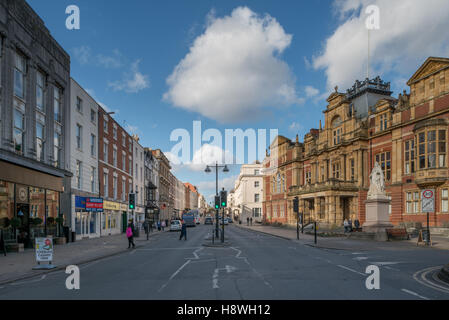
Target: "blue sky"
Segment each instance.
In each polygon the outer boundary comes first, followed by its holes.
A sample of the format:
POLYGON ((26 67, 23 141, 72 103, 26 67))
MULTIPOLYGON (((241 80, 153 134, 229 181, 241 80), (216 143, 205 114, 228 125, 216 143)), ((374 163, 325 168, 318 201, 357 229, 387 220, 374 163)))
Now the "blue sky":
MULTIPOLYGON (((413 0, 392 2, 384 0, 298 1, 185 1, 27 0, 41 17, 54 37, 71 56, 71 74, 97 101, 116 113, 115 118, 120 124, 139 135, 143 146, 170 151, 176 143, 169 140, 173 129, 183 128, 191 132, 194 120, 201 120, 203 129, 216 128, 224 134, 224 130, 237 128, 278 129, 280 134, 293 139, 299 133, 300 139, 312 127, 317 127, 326 105, 325 99, 336 84, 343 92, 357 79, 363 79, 366 75, 367 31, 364 25, 366 17, 364 10, 367 5, 374 4, 380 8, 381 29, 372 32, 372 76, 379 74, 387 81, 391 81, 395 94, 406 88, 405 82, 428 56, 449 56, 448 40, 440 30, 448 27, 449 8, 447 0, 431 0, 423 7, 423 2, 413 0), (79 6, 81 18, 81 30, 69 30, 65 28, 66 7, 73 4, 79 6), (424 31, 419 27, 421 22, 429 27, 424 31), (430 13, 433 17, 432 21, 427 20, 430 13), (418 29, 422 36, 416 37, 418 29)), ((175 174, 179 179, 199 186, 200 192, 208 196, 214 193, 214 176, 185 166, 175 168, 175 174)), ((234 164, 222 184, 229 188, 240 168, 234 164)))

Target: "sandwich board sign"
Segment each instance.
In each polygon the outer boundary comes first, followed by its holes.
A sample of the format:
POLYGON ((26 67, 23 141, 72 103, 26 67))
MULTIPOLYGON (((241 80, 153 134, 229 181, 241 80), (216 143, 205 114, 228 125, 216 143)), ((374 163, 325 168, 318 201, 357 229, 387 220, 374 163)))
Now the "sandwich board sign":
POLYGON ((38 264, 37 266, 33 267, 33 269, 52 269, 57 267, 53 265, 52 266, 53 254, 53 240, 51 236, 47 236, 49 237, 43 237, 35 238, 35 248, 36 260, 38 264), (48 264, 39 264, 42 262, 48 262, 48 264))
POLYGON ((433 213, 435 210, 435 190, 433 189, 425 189, 421 191, 421 212, 426 213, 433 213))

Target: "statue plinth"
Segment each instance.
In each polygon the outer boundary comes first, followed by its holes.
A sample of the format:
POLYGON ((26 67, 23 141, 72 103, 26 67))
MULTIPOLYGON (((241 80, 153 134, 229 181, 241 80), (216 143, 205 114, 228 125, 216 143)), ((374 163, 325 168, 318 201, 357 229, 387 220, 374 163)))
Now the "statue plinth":
POLYGON ((386 229, 392 228, 393 226, 390 221, 389 216, 389 207, 391 200, 387 196, 383 195, 372 195, 365 201, 366 211, 366 220, 362 227, 364 232, 376 233, 376 239, 381 240, 387 240, 386 229))

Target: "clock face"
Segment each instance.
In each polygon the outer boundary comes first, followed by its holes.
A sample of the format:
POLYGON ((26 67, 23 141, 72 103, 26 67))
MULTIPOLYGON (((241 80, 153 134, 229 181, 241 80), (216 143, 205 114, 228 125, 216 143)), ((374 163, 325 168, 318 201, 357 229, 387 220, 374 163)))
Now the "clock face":
POLYGON ((24 188, 20 188, 18 192, 18 197, 21 202, 27 202, 27 190, 24 188))

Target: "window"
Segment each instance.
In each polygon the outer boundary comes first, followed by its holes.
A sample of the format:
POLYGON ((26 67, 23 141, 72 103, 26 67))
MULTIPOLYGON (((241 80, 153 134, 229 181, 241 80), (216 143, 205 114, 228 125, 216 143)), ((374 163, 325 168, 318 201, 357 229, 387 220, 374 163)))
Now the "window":
POLYGON ((96 146, 96 136, 93 134, 91 134, 91 141, 90 146, 91 156, 94 157, 96 156, 96 150, 95 152, 96 146))
POLYGON ((105 118, 103 121, 103 129, 105 133, 108 133, 108 122, 105 118))
POLYGON ((54 142, 54 156, 53 154, 54 160, 54 165, 57 167, 61 166, 60 165, 60 160, 62 144, 61 137, 62 129, 60 125, 55 123, 54 142))
POLYGON ((280 217, 283 218, 285 216, 284 211, 284 205, 280 205, 280 217))
POLYGON ((255 181, 254 186, 254 187, 258 188, 256 187, 259 187, 259 181, 255 181))
POLYGON ((426 169, 446 167, 446 130, 427 130, 418 134, 418 161, 419 169, 426 169))
POLYGON ((379 119, 380 123, 380 131, 386 130, 387 129, 388 121, 387 117, 387 113, 383 113, 385 114, 380 115, 379 119))
POLYGON ((407 192, 406 195, 406 213, 419 213, 420 211, 420 192, 418 191, 414 191, 416 192, 407 192))
POLYGON ((133 141, 129 140, 129 151, 131 154, 132 150, 132 142, 133 141))
POLYGON ((333 131, 333 139, 334 145, 336 145, 340 144, 341 138, 341 128, 339 128, 333 131))
POLYGON ((82 126, 78 124, 76 126, 76 143, 77 149, 82 150, 82 126))
POLYGON ((253 208, 253 215, 256 219, 257 218, 261 216, 261 208, 253 208))
POLYGON ((19 102, 16 100, 14 104, 15 104, 14 113, 14 121, 13 119, 14 127, 14 133, 13 137, 14 141, 14 145, 15 151, 19 154, 23 154, 24 150, 25 122, 25 106, 23 103, 19 102))
POLYGON ((276 218, 277 218, 277 206, 273 206, 273 217, 276 218))
POLYGON ((277 193, 280 193, 281 191, 281 176, 278 172, 277 177, 277 193))
POLYGON ((115 175, 113 178, 113 198, 116 199, 117 199, 117 178, 115 175))
MULTIPOLYGON (((125 147, 126 147, 126 138, 124 133, 122 131, 122 146, 125 147)), ((137 156, 137 152, 136 150, 136 154, 137 156)))
POLYGON ((324 169, 325 170, 324 166, 321 166, 320 169, 321 177, 321 181, 324 182, 325 180, 325 173, 324 169))
POLYGON ((41 121, 36 121, 36 150, 37 160, 39 161, 43 161, 44 159, 44 146, 45 132, 45 128, 41 121))
POLYGON ((122 153, 122 170, 125 171, 126 171, 126 154, 124 153, 122 153))
POLYGON ((45 113, 45 104, 44 106, 45 100, 45 77, 41 72, 37 71, 36 76, 36 107, 40 112, 45 113))
POLYGON ((16 53, 15 57, 14 82, 14 92, 15 96, 24 100, 25 100, 25 90, 26 68, 26 59, 21 54, 17 53, 16 53))
POLYGON ((333 176, 334 179, 340 179, 340 163, 338 162, 336 162, 332 164, 333 176))
POLYGON ((62 113, 61 98, 61 89, 55 86, 54 89, 54 120, 57 122, 61 123, 62 122, 62 118, 61 111, 62 113))
POLYGON ((82 113, 83 111, 82 99, 78 97, 76 97, 76 108, 78 112, 82 113))
POLYGON ((96 189, 96 169, 95 167, 91 167, 91 179, 90 177, 91 183, 91 192, 94 193, 95 193, 96 189))
POLYGON ((76 163, 76 180, 77 188, 80 189, 82 188, 82 183, 81 179, 82 175, 82 162, 77 160, 76 163))
POLYGON ((92 123, 96 123, 96 114, 95 110, 91 109, 91 121, 92 123))
POLYGON ((113 166, 116 167, 117 167, 117 149, 115 148, 113 148, 113 166))
POLYGON ((114 124, 113 129, 113 136, 114 140, 117 140, 117 128, 114 124))
POLYGON ((305 174, 306 184, 311 184, 311 180, 312 174, 310 169, 306 171, 305 174))
POLYGON ((126 180, 122 180, 122 193, 121 197, 122 201, 125 201, 126 199, 125 192, 126 194, 126 180))
POLYGON ((449 194, 448 189, 442 189, 441 192, 441 212, 445 212, 445 213, 449 212, 449 194))
POLYGON ((277 178, 273 177, 272 182, 272 193, 275 193, 276 183, 276 179, 277 178))
POLYGON ((108 198, 108 173, 104 173, 103 176, 104 192, 104 198, 108 198))
POLYGON ((350 159, 350 169, 351 181, 355 181, 355 161, 354 159, 350 159))
POLYGON ((411 174, 415 172, 415 145, 414 140, 410 140, 405 142, 405 174, 411 174))
POLYGON ((256 203, 260 201, 260 195, 259 194, 255 194, 254 197, 254 202, 256 202, 256 203))
POLYGON ((254 175, 259 175, 260 173, 260 171, 258 170, 254 170, 254 175))
POLYGON ((333 120, 331 126, 334 130, 333 131, 333 141, 334 145, 336 145, 340 144, 341 140, 341 128, 338 128, 342 125, 342 121, 340 117, 341 116, 336 116, 333 120))
POLYGON ((391 153, 389 152, 385 152, 376 155, 376 162, 378 162, 382 169, 384 173, 385 181, 390 181, 391 179, 391 153))
POLYGON ((105 142, 103 144, 103 158, 104 162, 108 163, 108 144, 109 143, 105 142))

